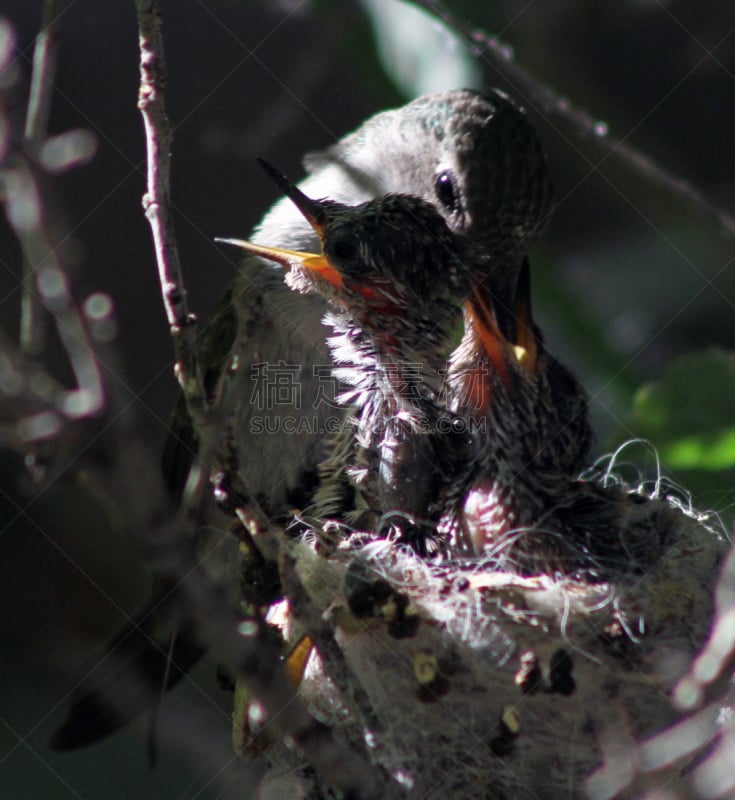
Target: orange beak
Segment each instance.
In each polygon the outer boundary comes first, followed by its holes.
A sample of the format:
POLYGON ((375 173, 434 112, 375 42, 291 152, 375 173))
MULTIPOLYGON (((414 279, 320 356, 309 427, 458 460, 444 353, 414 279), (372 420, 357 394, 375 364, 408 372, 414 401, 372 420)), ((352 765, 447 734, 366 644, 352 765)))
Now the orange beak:
POLYGON ((330 265, 323 255, 272 247, 263 246, 246 240, 227 238, 216 238, 215 241, 235 246, 245 250, 255 255, 279 263, 287 273, 295 267, 299 267, 315 274, 320 278, 327 281, 338 290, 342 288, 343 280, 341 273, 330 265))
POLYGON ((509 363, 514 357, 518 364, 531 373, 536 369, 538 347, 531 314, 530 295, 530 274, 528 262, 524 261, 519 276, 512 303, 513 307, 512 311, 501 305, 499 300, 482 284, 477 285, 466 305, 467 314, 480 340, 488 358, 505 384, 509 382, 509 363))
MULTIPOLYGON (((343 280, 341 273, 329 264, 323 255, 259 245, 246 240, 217 238, 215 241, 239 247, 253 254, 273 261, 281 265, 287 272, 296 266, 318 275, 318 277, 327 281, 338 290, 342 288, 343 280)), ((294 184, 273 166, 263 159, 257 158, 257 162, 294 204, 313 228, 323 243, 324 239, 324 229, 327 219, 327 215, 324 206, 308 197, 294 184)))
POLYGON ((472 325, 481 342, 487 357, 505 384, 509 384, 509 377, 507 357, 507 346, 506 341, 500 331, 486 300, 486 294, 481 287, 476 287, 471 297, 466 303, 466 308, 468 320, 472 325))

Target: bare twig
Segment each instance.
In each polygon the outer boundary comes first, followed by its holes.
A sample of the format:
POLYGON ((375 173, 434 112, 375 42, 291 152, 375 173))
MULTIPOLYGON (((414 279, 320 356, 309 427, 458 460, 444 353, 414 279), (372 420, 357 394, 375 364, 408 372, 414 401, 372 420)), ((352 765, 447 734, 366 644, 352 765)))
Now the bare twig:
POLYGON ((33 61, 33 67, 25 127, 25 138, 31 142, 40 142, 46 133, 57 61, 60 3, 56 0, 45 0, 42 25, 36 38, 33 61))
MULTIPOLYGON (((209 645, 216 660, 226 665, 244 684, 265 710, 272 726, 289 745, 297 748, 330 787, 354 798, 390 797, 378 783, 376 771, 334 736, 332 729, 313 718, 298 698, 284 671, 279 643, 256 621, 242 621, 223 591, 208 578, 198 552, 192 522, 185 508, 173 516, 165 513, 169 505, 156 462, 147 444, 134 431, 125 445, 115 449, 109 469, 97 471, 96 475, 105 490, 125 512, 129 528, 145 549, 148 561, 156 572, 175 581, 202 640, 209 645)), ((208 491, 204 484, 199 491, 208 491)))
POLYGON ((715 613, 712 626, 708 640, 693 662, 688 673, 678 684, 673 694, 674 701, 684 712, 692 712, 702 707, 707 702, 721 702, 722 697, 731 685, 733 673, 735 669, 735 637, 733 633, 735 626, 735 548, 731 548, 724 562, 715 592, 715 613))
POLYGON ((382 782, 379 772, 344 743, 337 739, 330 728, 311 716, 296 695, 287 678, 280 659, 281 651, 271 635, 265 635, 261 627, 249 622, 240 625, 241 635, 235 635, 238 621, 224 597, 203 577, 196 585, 188 577, 187 585, 191 611, 196 613, 200 628, 216 655, 235 668, 235 672, 252 694, 264 707, 271 724, 281 735, 284 741, 299 749, 324 781, 334 790, 356 798, 389 798, 387 787, 378 785, 382 782))
MULTIPOLYGON (((104 407, 105 395, 97 358, 85 319, 74 299, 65 268, 53 245, 52 224, 49 209, 53 204, 46 185, 39 147, 28 140, 15 116, 7 110, 12 108, 11 94, 16 90, 15 81, 4 81, 0 105, 0 126, 7 136, 0 157, 0 180, 7 219, 20 244, 27 272, 24 305, 34 310, 26 323, 29 333, 18 354, 11 343, 3 341, 2 372, 5 379, 0 382, 0 391, 8 400, 6 406, 16 409, 10 416, 15 427, 6 431, 6 440, 23 450, 32 442, 53 437, 61 431, 65 422, 93 416, 104 407), (31 363, 28 357, 39 343, 37 312, 49 313, 52 317, 76 380, 76 388, 68 391, 55 382, 44 369, 31 363)), ((40 140, 44 135, 41 110, 30 125, 34 138, 40 140)), ((12 49, 3 47, 4 63, 12 49)), ((47 100, 36 100, 39 108, 47 106, 47 100)), ((47 88, 37 88, 37 94, 46 95, 47 88)))
MULTIPOLYGON (((33 61, 33 66, 25 126, 24 138, 36 155, 46 133, 56 66, 58 46, 58 21, 59 3, 55 0, 45 0, 42 25, 36 38, 33 61)), ((45 332, 45 313, 34 290, 35 277, 34 273, 35 265, 25 256, 23 264, 23 284, 21 304, 20 346, 23 353, 28 356, 38 356, 43 348, 45 332)))
MULTIPOLYGON (((355 797, 383 797, 372 768, 336 738, 330 728, 314 719, 296 696, 282 667, 280 647, 256 624, 244 626, 222 591, 210 582, 199 563, 188 508, 181 509, 175 520, 161 521, 161 513, 168 505, 157 474, 150 472, 151 459, 129 447, 120 456, 117 480, 111 481, 110 491, 125 491, 118 501, 129 513, 132 530, 145 531, 144 545, 153 550, 154 568, 177 581, 186 576, 181 586, 184 598, 204 640, 210 645, 216 657, 231 667, 264 708, 284 740, 299 749, 329 787, 355 797), (148 487, 142 498, 139 485, 148 487), (133 475, 136 485, 127 485, 133 475), (135 457, 135 463, 122 463, 135 457)), ((143 203, 152 231, 165 309, 175 345, 177 374, 198 433, 205 434, 201 449, 205 463, 220 441, 209 423, 207 402, 197 364, 192 325, 194 318, 189 314, 171 220, 169 192, 169 157, 172 135, 164 110, 164 61, 160 10, 155 0, 136 0, 139 29, 141 79, 138 104, 144 120, 148 163, 147 191, 143 203)), ((208 482, 200 480, 187 506, 197 505, 196 493, 209 492, 208 482)))
POLYGON ((724 234, 735 235, 735 217, 710 201, 701 191, 685 180, 660 166, 649 155, 625 142, 627 137, 619 138, 610 133, 607 123, 574 106, 564 97, 536 77, 516 60, 512 48, 496 37, 482 30, 471 28, 443 9, 436 0, 408 0, 439 18, 466 41, 472 52, 484 58, 487 63, 509 82, 524 101, 540 113, 557 117, 574 128, 581 135, 594 141, 607 155, 594 167, 598 168, 609 155, 624 163, 654 184, 667 190, 716 223, 724 234))
MULTIPOLYGON (((344 698, 350 698, 356 703, 363 718, 369 726, 376 728, 379 724, 365 694, 335 637, 333 629, 324 619, 321 610, 315 606, 298 574, 294 557, 284 550, 281 566, 281 577, 284 593, 288 597, 292 616, 307 632, 321 656, 325 672, 344 698)), ((362 753, 364 742, 355 745, 362 753)))
POLYGON ((59 434, 66 424, 91 416, 103 406, 104 396, 100 376, 93 356, 80 337, 80 326, 75 324, 76 330, 69 330, 63 341, 73 361, 81 388, 70 391, 55 380, 40 366, 20 355, 10 341, 0 331, 0 395, 3 401, 3 416, 0 429, 0 445, 22 453, 38 442, 52 439, 59 434))
POLYGON ((152 232, 163 300, 176 354, 176 374, 185 395, 190 414, 196 423, 203 424, 206 407, 206 399, 198 366, 193 327, 197 319, 188 311, 185 290, 173 228, 170 199, 170 154, 172 134, 165 111, 164 93, 165 71, 163 42, 161 34, 161 13, 156 0, 136 0, 139 30, 140 60, 140 81, 138 105, 144 121, 147 158, 147 190, 143 198, 143 204, 152 232))

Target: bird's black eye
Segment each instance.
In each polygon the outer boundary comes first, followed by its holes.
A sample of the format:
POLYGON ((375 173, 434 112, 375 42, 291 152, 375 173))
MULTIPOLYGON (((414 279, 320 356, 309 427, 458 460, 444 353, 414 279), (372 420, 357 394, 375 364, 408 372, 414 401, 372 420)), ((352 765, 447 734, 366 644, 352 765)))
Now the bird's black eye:
POLYGON ((355 259, 357 252, 357 245, 354 232, 349 226, 342 226, 333 230, 327 236, 327 240, 326 247, 329 255, 338 260, 345 266, 355 259))
POLYGON ((349 259, 353 257, 355 253, 355 246, 352 241, 345 239, 340 239, 334 243, 333 249, 334 255, 341 259, 349 259))
POLYGON ((455 212, 459 210, 460 204, 453 173, 449 170, 445 170, 438 174, 435 180, 434 189, 439 202, 450 212, 455 212))

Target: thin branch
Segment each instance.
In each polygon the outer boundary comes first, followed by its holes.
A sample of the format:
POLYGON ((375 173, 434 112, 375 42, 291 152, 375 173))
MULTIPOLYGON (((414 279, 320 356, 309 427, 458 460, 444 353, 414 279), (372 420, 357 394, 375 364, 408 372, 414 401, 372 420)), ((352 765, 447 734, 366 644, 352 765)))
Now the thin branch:
MULTIPOLYGON (((153 551, 154 565, 161 573, 177 579, 187 576, 181 590, 202 636, 217 657, 230 666, 266 710, 285 742, 297 747, 329 786, 354 798, 385 797, 385 791, 378 791, 376 771, 335 737, 331 729, 311 716, 290 686, 281 662, 280 646, 256 624, 237 630, 241 621, 222 591, 209 581, 198 561, 188 508, 181 509, 175 520, 161 523, 161 511, 168 505, 160 486, 160 476, 151 472, 151 459, 128 448, 121 455, 117 479, 109 487, 121 495, 121 507, 128 508, 132 531, 145 532, 144 541, 153 551), (135 485, 127 485, 134 475, 135 485), (136 463, 124 463, 133 457, 136 463), (148 488, 141 494, 140 485, 148 488)), ((209 425, 208 410, 194 347, 193 318, 187 310, 186 297, 173 230, 169 194, 170 151, 172 135, 165 112, 163 87, 165 73, 160 10, 155 0, 136 0, 139 30, 141 79, 138 104, 144 120, 147 152, 147 190, 143 203, 153 236, 163 300, 176 351, 176 371, 196 426, 208 434, 201 446, 206 456, 218 438, 209 425)), ((196 492, 210 491, 208 481, 199 481, 196 492)), ((197 506, 197 497, 191 496, 189 506, 197 506)))
POLYGON ((735 235, 735 217, 709 200, 700 190, 684 179, 660 166, 646 153, 626 143, 625 138, 614 137, 606 123, 571 104, 568 100, 536 77, 516 60, 511 46, 482 30, 471 28, 446 11, 434 0, 407 0, 439 18, 466 41, 472 52, 484 58, 488 64, 510 82, 521 97, 538 112, 558 118, 575 129, 579 135, 592 140, 608 155, 624 163, 655 185, 667 190, 716 223, 724 234, 735 235))
POLYGON ((59 0, 45 0, 42 25, 35 42, 31 82, 25 127, 25 139, 31 142, 40 142, 46 135, 57 61, 60 8, 59 0))
POLYGON ((730 687, 735 666, 735 637, 733 633, 735 626, 735 547, 732 546, 724 562, 715 592, 715 613, 709 637, 706 643, 692 663, 689 671, 679 683, 673 693, 673 700, 682 711, 691 712, 703 707, 706 702, 721 703, 722 697, 730 687))
MULTIPOLYGON (((281 566, 281 577, 284 593, 288 598, 293 619, 303 626, 319 652, 325 672, 343 697, 352 699, 358 707, 360 714, 367 725, 374 728, 379 725, 374 712, 370 705, 364 690, 350 666, 344 652, 336 640, 333 629, 323 616, 323 611, 315 606, 298 574, 294 557, 284 550, 281 566)), ((361 754, 367 756, 364 750, 364 742, 356 742, 354 746, 361 754)))
POLYGON ((241 635, 236 635, 238 619, 223 594, 215 589, 198 569, 200 581, 193 582, 191 573, 187 578, 186 587, 190 610, 195 614, 201 632, 212 647, 214 654, 235 668, 235 672, 252 694, 263 705, 272 726, 281 734, 283 741, 297 748, 330 788, 353 798, 387 798, 391 796, 380 772, 334 735, 333 730, 310 715, 289 683, 281 661, 281 648, 266 631, 255 623, 245 622, 240 627, 241 635))
POLYGON ((139 31, 140 61, 140 81, 138 105, 144 121, 147 157, 147 190, 143 198, 143 205, 152 233, 164 306, 174 345, 176 360, 175 372, 185 395, 190 413, 195 422, 203 423, 206 401, 203 385, 199 372, 193 331, 196 317, 188 312, 185 289, 173 227, 170 199, 170 154, 172 134, 166 113, 164 92, 165 70, 163 42, 161 34, 161 13, 156 0, 136 0, 139 31))
MULTIPOLYGON (((42 25, 35 42, 31 83, 25 125, 24 138, 36 155, 46 135, 58 52, 58 31, 59 3, 55 0, 45 0, 42 25)), ((45 334, 45 314, 34 291, 36 265, 25 256, 23 263, 23 285, 21 303, 20 345, 22 353, 28 356, 38 356, 43 350, 45 334)))
MULTIPOLYGON (((49 210, 54 205, 41 160, 41 148, 30 144, 22 128, 22 123, 12 111, 18 75, 4 82, 0 94, 0 126, 6 137, 0 160, 1 195, 9 225, 19 242, 27 271, 24 301, 34 307, 34 319, 38 312, 51 315, 75 377, 76 388, 69 391, 59 384, 42 368, 33 364, 29 358, 29 345, 39 345, 38 338, 27 339, 18 352, 12 344, 3 340, 0 391, 7 399, 6 408, 15 408, 9 419, 15 425, 5 437, 22 451, 32 442, 53 437, 63 429, 65 422, 93 416, 105 406, 105 392, 93 340, 83 314, 75 301, 65 267, 53 245, 54 216, 49 210)), ((39 141, 45 134, 40 117, 31 126, 39 141)), ((14 48, 9 37, 10 46, 4 48, 0 72, 6 65, 14 48)), ((38 99, 39 108, 48 102, 38 99)), ((37 91, 46 94, 45 88, 37 91)))
MULTIPOLYGON (((76 376, 79 388, 71 391, 51 377, 45 369, 20 354, 4 334, 0 331, 0 397, 3 401, 1 444, 23 454, 36 443, 56 437, 67 424, 93 416, 104 407, 105 393, 95 356, 89 345, 84 322, 75 308, 64 313, 65 320, 59 327, 60 336, 76 376)), ((112 304, 105 295, 93 295, 98 302, 108 302, 109 310, 92 321, 93 326, 115 325, 112 316, 112 304)))
MULTIPOLYGON (((286 675, 281 658, 281 644, 256 620, 243 621, 222 589, 211 581, 206 572, 197 546, 196 525, 185 507, 173 516, 166 511, 169 505, 153 453, 137 432, 129 431, 125 445, 113 449, 108 469, 97 469, 94 476, 118 507, 125 510, 129 530, 145 549, 147 560, 156 573, 175 581, 201 638, 210 647, 215 660, 226 665, 239 678, 267 713, 271 725, 288 745, 297 748, 329 787, 355 798, 390 798, 390 794, 380 783, 379 773, 335 736, 331 728, 315 719, 298 698, 286 675)), ((209 492, 208 484, 202 483, 199 492, 209 492)))

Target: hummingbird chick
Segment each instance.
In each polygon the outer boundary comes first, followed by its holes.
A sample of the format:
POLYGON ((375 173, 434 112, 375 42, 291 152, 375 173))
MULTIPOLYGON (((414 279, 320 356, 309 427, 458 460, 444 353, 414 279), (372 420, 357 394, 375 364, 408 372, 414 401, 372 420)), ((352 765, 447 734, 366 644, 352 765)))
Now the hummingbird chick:
POLYGON ((471 241, 451 230, 436 208, 420 198, 406 195, 390 195, 352 207, 329 200, 312 200, 265 162, 260 162, 318 233, 322 248, 321 255, 264 246, 238 240, 223 240, 281 264, 286 271, 286 284, 301 294, 316 292, 325 298, 331 308, 324 321, 335 333, 328 340, 338 379, 349 388, 340 399, 351 408, 350 428, 338 432, 337 442, 347 437, 352 444, 342 455, 341 470, 351 478, 357 495, 370 514, 368 526, 426 554, 436 538, 435 502, 456 469, 452 462, 464 451, 469 455, 468 441, 459 419, 446 408, 443 380, 446 364, 463 318, 463 303, 484 264, 475 258, 471 241))
POLYGON ((475 286, 466 304, 467 323, 463 342, 453 355, 448 377, 453 410, 473 430, 472 451, 461 470, 457 471, 438 529, 457 552, 491 562, 494 568, 526 575, 552 572, 579 576, 587 580, 605 580, 612 574, 635 573, 655 561, 672 515, 664 504, 651 502, 636 493, 578 478, 589 439, 585 396, 571 375, 544 351, 540 333, 531 316, 529 273, 525 263, 519 277, 510 318, 487 283, 475 286))

